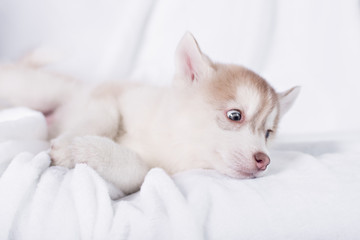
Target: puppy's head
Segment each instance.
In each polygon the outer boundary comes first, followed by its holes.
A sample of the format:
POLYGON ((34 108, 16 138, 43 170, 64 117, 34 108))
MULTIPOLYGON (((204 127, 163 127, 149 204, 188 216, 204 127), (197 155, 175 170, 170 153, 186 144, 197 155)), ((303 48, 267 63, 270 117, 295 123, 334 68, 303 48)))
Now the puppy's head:
POLYGON ((278 94, 265 80, 255 73, 241 66, 214 63, 205 55, 201 52, 196 41, 190 33, 186 33, 178 46, 176 54, 176 68, 175 83, 177 87, 191 93, 194 102, 188 106, 192 115, 192 121, 196 130, 194 134, 198 144, 207 147, 202 147, 206 166, 230 176, 239 178, 254 177, 266 169, 270 161, 267 146, 276 133, 279 121, 292 105, 298 95, 300 88, 295 87, 278 94))

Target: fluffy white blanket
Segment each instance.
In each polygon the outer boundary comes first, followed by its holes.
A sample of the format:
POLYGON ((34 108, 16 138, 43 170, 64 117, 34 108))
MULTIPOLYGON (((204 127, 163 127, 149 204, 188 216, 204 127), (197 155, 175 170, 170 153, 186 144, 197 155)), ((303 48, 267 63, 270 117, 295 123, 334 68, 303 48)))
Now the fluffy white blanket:
POLYGON ((0 111, 0 239, 278 239, 357 239, 360 235, 360 173, 360 153, 353 149, 359 149, 360 143, 352 140, 353 151, 346 151, 335 144, 325 144, 325 154, 310 148, 313 155, 298 152, 280 151, 273 151, 271 167, 265 176, 257 179, 239 180, 229 178, 213 171, 197 170, 185 172, 170 178, 162 169, 153 169, 148 174, 140 192, 117 200, 111 200, 121 194, 108 186, 97 173, 85 165, 78 165, 73 170, 57 167, 49 167, 48 144, 45 140, 46 132, 46 122, 40 113, 21 108, 0 111))

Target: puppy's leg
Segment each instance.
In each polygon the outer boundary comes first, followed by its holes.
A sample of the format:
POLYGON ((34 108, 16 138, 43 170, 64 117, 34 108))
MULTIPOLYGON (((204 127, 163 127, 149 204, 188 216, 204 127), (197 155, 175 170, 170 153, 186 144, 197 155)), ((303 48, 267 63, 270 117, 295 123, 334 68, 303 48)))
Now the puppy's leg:
POLYGON ((109 97, 99 98, 93 98, 89 97, 84 100, 84 103, 70 105, 65 109, 61 109, 62 111, 57 115, 58 119, 56 120, 60 129, 61 135, 51 141, 51 148, 50 153, 53 165, 58 165, 68 167, 70 168, 74 166, 74 160, 71 156, 71 150, 70 148, 74 138, 87 135, 102 136, 106 137, 110 139, 115 139, 120 136, 122 127, 120 114, 117 108, 116 98, 109 97))
POLYGON ((138 156, 136 153, 119 144, 116 143, 110 139, 115 139, 115 134, 119 134, 120 119, 113 116, 108 112, 101 115, 92 115, 94 118, 87 118, 87 114, 83 116, 84 121, 81 127, 75 128, 60 136, 52 141, 52 146, 50 152, 52 161, 52 165, 58 165, 73 168, 76 163, 85 163, 93 168, 105 179, 113 184, 127 194, 137 191, 141 185, 149 168, 138 156), (104 119, 98 118, 103 115, 104 119), (95 134, 90 136, 87 134, 95 134))
POLYGON ((77 92, 84 87, 80 82, 76 81, 69 77, 32 67, 19 64, 9 64, 7 65, 0 65, 0 104, 6 102, 7 107, 14 106, 23 106, 44 112, 54 111, 59 106, 70 99, 76 91, 77 92))
POLYGON ((93 168, 105 179, 113 184, 127 194, 133 193, 139 189, 143 181, 145 176, 149 170, 149 166, 140 159, 136 153, 121 145, 120 145, 105 137, 93 136, 86 136, 82 137, 78 137, 73 140, 70 147, 71 158, 74 159, 74 163, 85 163, 93 168))

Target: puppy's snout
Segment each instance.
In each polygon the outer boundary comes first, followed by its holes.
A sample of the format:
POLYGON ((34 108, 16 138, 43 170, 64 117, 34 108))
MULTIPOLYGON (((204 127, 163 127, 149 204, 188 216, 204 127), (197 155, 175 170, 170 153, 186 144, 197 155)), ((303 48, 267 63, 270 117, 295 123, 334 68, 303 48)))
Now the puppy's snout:
POLYGON ((255 154, 254 153, 254 158, 256 162, 256 167, 257 165, 258 170, 265 170, 269 164, 270 162, 270 158, 265 153, 259 152, 255 154))

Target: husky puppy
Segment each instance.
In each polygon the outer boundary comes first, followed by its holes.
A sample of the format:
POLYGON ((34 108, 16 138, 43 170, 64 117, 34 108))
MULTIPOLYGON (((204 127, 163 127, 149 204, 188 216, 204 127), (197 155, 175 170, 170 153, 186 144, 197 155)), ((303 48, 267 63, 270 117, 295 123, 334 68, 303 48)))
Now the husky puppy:
POLYGON ((219 172, 235 178, 251 178, 257 176, 266 169, 270 162, 267 146, 275 134, 281 117, 289 110, 299 93, 299 87, 292 88, 284 92, 278 93, 259 75, 241 66, 236 65, 215 63, 202 53, 195 39, 190 33, 186 33, 178 45, 176 52, 176 71, 173 81, 173 85, 160 87, 134 83, 108 82, 95 86, 90 86, 59 74, 40 69, 36 61, 22 61, 16 64, 8 64, 0 67, 0 102, 12 106, 26 106, 43 112, 47 119, 51 144, 50 152, 52 164, 72 168, 77 163, 86 163, 97 171, 103 178, 112 183, 126 193, 131 193, 138 190, 150 168, 161 167, 171 174, 194 168, 214 169, 219 172))

